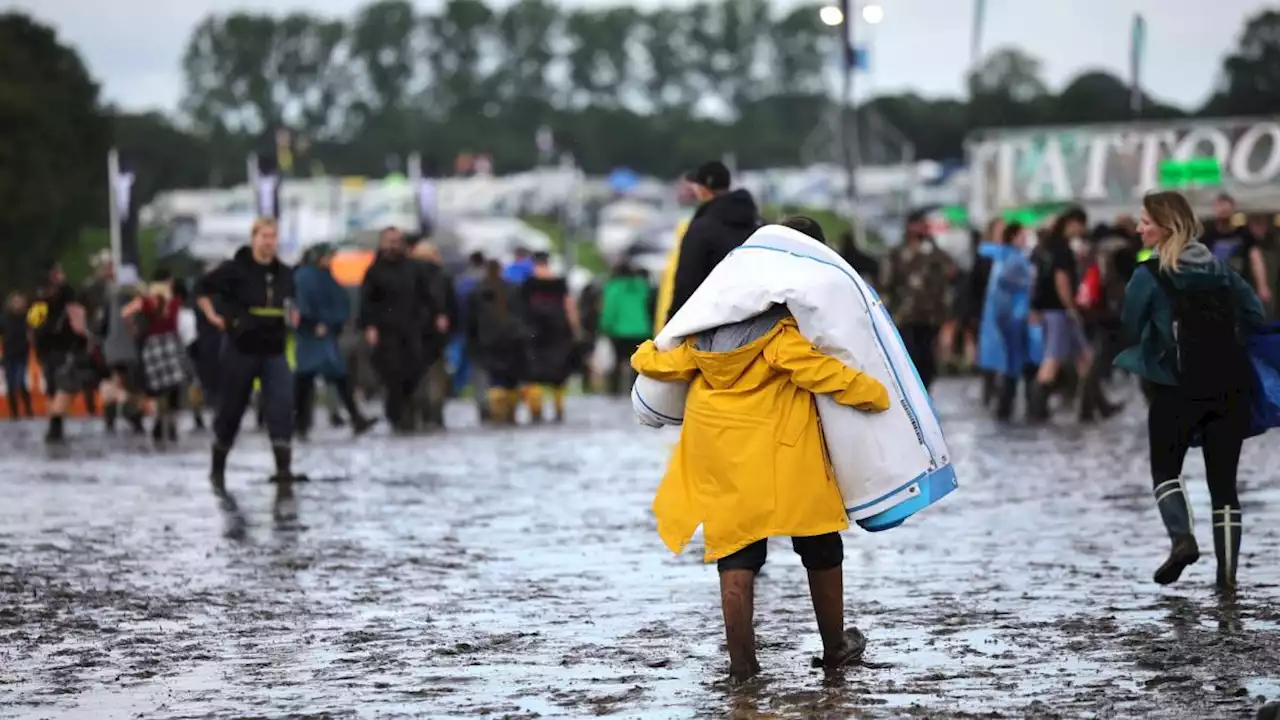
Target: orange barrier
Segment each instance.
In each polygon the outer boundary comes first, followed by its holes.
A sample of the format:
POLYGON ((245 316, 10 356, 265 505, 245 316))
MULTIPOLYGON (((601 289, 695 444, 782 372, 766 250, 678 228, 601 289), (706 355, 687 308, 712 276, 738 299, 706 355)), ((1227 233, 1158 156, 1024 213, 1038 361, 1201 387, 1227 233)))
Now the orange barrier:
MULTIPOLYGON (((27 386, 30 391, 32 399, 32 408, 37 416, 44 417, 47 413, 48 399, 45 394, 45 380, 42 367, 36 357, 33 349, 28 359, 27 372, 27 386)), ((83 417, 88 415, 83 392, 75 396, 66 415, 74 417, 83 417)), ((4 383, 4 378, 0 374, 0 418, 9 418, 7 395, 8 389, 4 383)), ((101 398, 95 387, 93 392, 96 407, 102 408, 101 398)))

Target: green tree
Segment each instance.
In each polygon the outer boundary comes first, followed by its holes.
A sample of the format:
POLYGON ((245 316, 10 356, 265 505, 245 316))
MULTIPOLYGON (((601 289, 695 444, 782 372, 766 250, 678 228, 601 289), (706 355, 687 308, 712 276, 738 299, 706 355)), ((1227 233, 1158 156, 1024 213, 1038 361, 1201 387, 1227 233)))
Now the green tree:
POLYGON ((1280 10, 1268 9, 1247 20, 1236 49, 1224 62, 1216 93, 1204 110, 1209 113, 1231 115, 1273 115, 1280 109, 1280 10))
POLYGON ((21 13, 4 13, 0 15, 0 128, 0 197, 6 202, 0 220, 0 287, 30 286, 44 263, 59 257, 64 249, 74 244, 82 227, 92 221, 101 221, 106 212, 105 163, 111 129, 98 104, 98 89, 75 50, 61 43, 52 29, 21 13))

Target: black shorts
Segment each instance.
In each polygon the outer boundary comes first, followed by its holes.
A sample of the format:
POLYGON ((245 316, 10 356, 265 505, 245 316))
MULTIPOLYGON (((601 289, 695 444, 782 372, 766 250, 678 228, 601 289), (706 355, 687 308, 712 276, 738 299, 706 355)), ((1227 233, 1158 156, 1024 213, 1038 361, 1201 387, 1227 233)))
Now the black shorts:
MULTIPOLYGON (((813 571, 827 570, 840 566, 843 561, 843 543, 840 534, 835 532, 822 535, 807 537, 792 537, 793 550, 799 555, 806 570, 813 571)), ((767 539, 762 539, 718 561, 717 566, 719 572, 734 570, 747 570, 757 573, 761 570, 767 559, 767 539)))
POLYGON ((41 358, 47 397, 60 393, 77 394, 92 385, 94 371, 87 357, 73 351, 48 351, 41 358))

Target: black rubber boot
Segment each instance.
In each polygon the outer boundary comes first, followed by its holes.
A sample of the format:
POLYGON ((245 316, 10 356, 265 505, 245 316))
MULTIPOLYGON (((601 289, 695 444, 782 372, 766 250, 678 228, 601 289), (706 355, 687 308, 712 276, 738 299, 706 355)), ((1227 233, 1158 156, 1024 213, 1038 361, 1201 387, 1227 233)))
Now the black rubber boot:
POLYGON ((140 409, 135 402, 131 400, 126 402, 122 415, 134 433, 140 435, 145 434, 144 418, 140 409))
POLYGON ((45 438, 46 444, 60 444, 65 442, 64 425, 64 418, 60 415, 51 415, 47 432, 45 438))
POLYGON ((1179 477, 1166 481, 1157 486, 1154 492, 1160 514, 1171 540, 1171 548, 1169 556, 1154 574, 1154 581, 1159 584, 1166 585, 1176 582, 1186 567, 1198 561, 1200 552, 1193 531, 1193 516, 1184 484, 1179 477))
POLYGON ((1028 392, 1028 408, 1027 412, 1028 420, 1038 423, 1047 422, 1050 417, 1050 398, 1051 388, 1036 380, 1032 382, 1028 392))
POLYGON ((296 519, 297 515, 297 505, 294 493, 293 485, 296 479, 292 470, 292 447, 274 443, 272 449, 276 467, 276 473, 272 479, 276 486, 276 494, 273 513, 277 520, 288 521, 296 519))
POLYGON ((226 489, 225 480, 227 459, 229 454, 229 448, 224 447, 215 442, 212 449, 211 470, 210 479, 212 488, 215 495, 222 497, 226 497, 226 489))
POLYGON ((1012 419, 1017 388, 1018 378, 1014 377, 1001 377, 996 412, 996 419, 1000 421, 1008 421, 1012 419))
POLYGON ((1222 591, 1234 591, 1236 587, 1236 579, 1242 532, 1242 513, 1240 509, 1227 506, 1213 509, 1213 534, 1217 563, 1217 588, 1222 591))
POLYGON ((111 433, 115 432, 116 428, 117 420, 119 416, 119 405, 114 402, 105 404, 103 415, 105 428, 107 432, 111 433))

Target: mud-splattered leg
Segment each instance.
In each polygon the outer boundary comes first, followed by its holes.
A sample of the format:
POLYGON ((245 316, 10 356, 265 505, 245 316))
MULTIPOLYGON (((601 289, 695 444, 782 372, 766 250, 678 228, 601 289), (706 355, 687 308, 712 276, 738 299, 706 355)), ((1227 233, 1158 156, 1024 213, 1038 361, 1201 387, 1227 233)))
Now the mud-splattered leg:
POLYGON ((756 573, 750 570, 725 570, 720 573, 720 582, 722 605, 728 651, 730 656, 730 677, 735 680, 746 680, 760 671, 755 652, 754 620, 753 616, 754 604, 753 592, 756 573))

